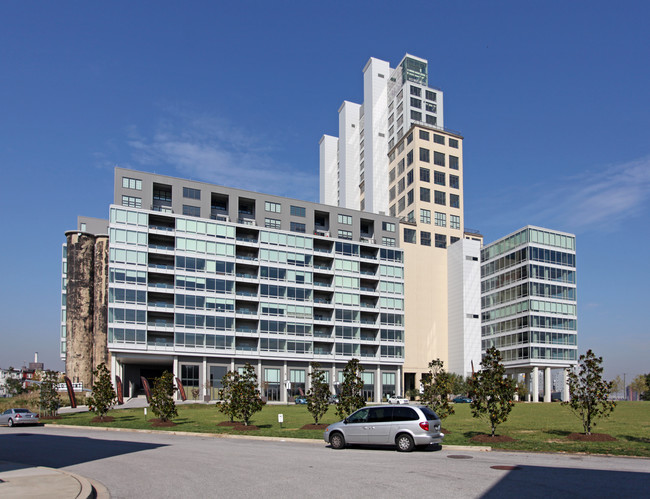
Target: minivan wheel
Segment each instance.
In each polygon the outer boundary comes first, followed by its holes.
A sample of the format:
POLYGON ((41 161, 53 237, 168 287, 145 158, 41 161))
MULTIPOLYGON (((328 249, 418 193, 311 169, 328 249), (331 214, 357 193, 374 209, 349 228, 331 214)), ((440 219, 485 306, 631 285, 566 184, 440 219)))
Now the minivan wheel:
POLYGON ((13 427, 14 425, 13 419, 10 418, 8 421, 8 425, 9 427, 13 427))
POLYGON ((411 436, 407 434, 399 434, 396 439, 397 450, 401 452, 411 452, 414 448, 414 442, 411 436))
POLYGON ((335 449, 343 449, 345 446, 345 440, 342 434, 338 432, 334 433, 330 436, 330 443, 332 448, 335 449))

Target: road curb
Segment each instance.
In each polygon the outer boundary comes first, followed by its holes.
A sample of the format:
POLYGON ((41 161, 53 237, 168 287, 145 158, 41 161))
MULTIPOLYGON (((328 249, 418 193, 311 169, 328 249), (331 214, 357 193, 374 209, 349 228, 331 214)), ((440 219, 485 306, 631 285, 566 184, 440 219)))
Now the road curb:
MULTIPOLYGON (((220 433, 210 433, 190 432, 127 428, 105 427, 74 425, 53 424, 48 427, 53 428, 86 429, 96 431, 108 431, 138 433, 151 434, 188 436, 207 438, 221 438, 251 440, 310 443, 326 443, 321 439, 264 436, 256 435, 243 435, 220 433)), ((471 451, 488 452, 493 450, 490 446, 474 446, 452 445, 444 445, 443 449, 463 451, 471 451)))

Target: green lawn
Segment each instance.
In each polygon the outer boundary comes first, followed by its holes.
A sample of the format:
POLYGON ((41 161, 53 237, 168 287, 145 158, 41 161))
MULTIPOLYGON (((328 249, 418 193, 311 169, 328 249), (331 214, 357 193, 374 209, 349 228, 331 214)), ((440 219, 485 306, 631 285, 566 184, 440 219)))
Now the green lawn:
MULTIPOLYGON (((497 427, 497 433, 515 438, 516 442, 491 444, 493 448, 516 450, 553 452, 580 452, 650 457, 650 402, 619 402, 611 418, 600 420, 593 431, 608 434, 616 438, 617 442, 577 442, 565 440, 568 434, 582 431, 580 420, 566 407, 558 403, 546 404, 516 404, 507 422, 497 427)), ((260 435, 267 436, 321 439, 322 430, 301 430, 301 426, 314 422, 305 406, 267 405, 261 412, 254 415, 251 424, 258 426, 260 430, 241 432, 229 427, 220 427, 216 424, 227 419, 213 405, 194 404, 178 406, 179 417, 173 420, 177 425, 166 430, 175 431, 260 435), (283 428, 278 422, 278 413, 284 414, 283 428)), ((487 422, 472 417, 468 404, 455 404, 456 413, 443 421, 443 427, 448 431, 443 444, 456 445, 473 445, 469 438, 480 433, 489 433, 490 428, 487 422)), ((112 410, 109 415, 115 418, 114 422, 102 426, 143 429, 152 429, 151 423, 145 420, 143 409, 112 410)), ((90 425, 99 426, 89 421, 94 417, 93 413, 67 414, 52 424, 90 425)), ((338 421, 333 405, 322 422, 329 423, 338 421)), ((150 410, 147 419, 153 418, 150 410)))

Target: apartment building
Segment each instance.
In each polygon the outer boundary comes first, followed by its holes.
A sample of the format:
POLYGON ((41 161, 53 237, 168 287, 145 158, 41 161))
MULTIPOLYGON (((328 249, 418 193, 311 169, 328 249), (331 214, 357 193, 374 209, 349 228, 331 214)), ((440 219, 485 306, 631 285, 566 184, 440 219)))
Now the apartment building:
MULTIPOLYGON (((317 360, 325 370, 333 392, 341 380, 345 363, 356 356, 364 367, 364 397, 370 402, 400 392, 404 357, 404 260, 397 220, 392 217, 131 170, 115 168, 114 204, 110 205, 108 222, 106 339, 112 373, 121 377, 128 397, 139 391, 140 377, 153 378, 166 369, 181 379, 191 397, 216 398, 226 371, 241 368, 248 362, 256 368, 262 394, 270 401, 285 401, 309 388, 310 363, 317 360)), ((81 231, 81 218, 78 229, 67 234, 67 339, 76 330, 93 330, 87 319, 92 313, 71 311, 70 299, 75 287, 104 286, 101 280, 93 283, 78 277, 75 284, 70 282, 71 260, 84 261, 78 253, 91 254, 77 239, 96 239, 96 235, 81 231)), ((87 308, 91 300, 75 302, 87 308)), ((94 309, 101 308, 101 300, 93 302, 94 309)), ((68 343, 67 356, 75 355, 68 343)), ((103 261, 101 252, 94 265, 103 261)))
POLYGON ((486 246, 481 251, 481 309, 482 319, 481 334, 483 351, 495 346, 502 354, 507 372, 526 381, 535 402, 542 393, 544 402, 551 402, 552 392, 561 392, 563 400, 568 400, 568 388, 566 384, 566 370, 577 363, 577 315, 576 242, 573 234, 532 226, 527 226, 486 246), (561 386, 553 386, 552 370, 559 370, 563 373, 561 386), (543 390, 539 386, 540 374, 543 375, 543 390))

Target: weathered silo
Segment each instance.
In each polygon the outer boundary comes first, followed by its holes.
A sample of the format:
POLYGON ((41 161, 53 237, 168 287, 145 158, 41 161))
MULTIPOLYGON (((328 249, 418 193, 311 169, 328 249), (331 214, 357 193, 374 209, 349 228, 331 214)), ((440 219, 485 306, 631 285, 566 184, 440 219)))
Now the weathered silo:
POLYGON ((67 333, 66 374, 74 382, 82 382, 85 387, 90 387, 92 383, 93 355, 93 332, 95 294, 94 287, 94 274, 95 236, 88 233, 76 231, 69 231, 65 233, 67 241, 67 291, 66 306, 67 314, 66 325, 67 333))
POLYGON ((93 325, 93 368, 103 362, 110 369, 107 344, 108 284, 108 279, 109 239, 107 235, 96 235, 95 240, 94 263, 94 301, 93 310, 94 314, 93 325))

